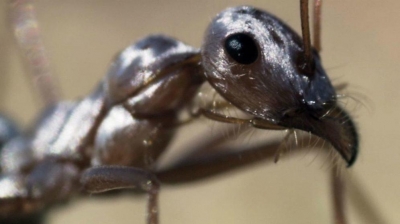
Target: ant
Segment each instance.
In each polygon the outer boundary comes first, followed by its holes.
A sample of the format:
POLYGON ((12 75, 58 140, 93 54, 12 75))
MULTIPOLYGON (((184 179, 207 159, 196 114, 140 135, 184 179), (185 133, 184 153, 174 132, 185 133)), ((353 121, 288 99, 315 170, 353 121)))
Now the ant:
MULTIPOLYGON (((278 159, 276 150, 280 143, 274 142, 240 152, 216 153, 216 142, 223 141, 218 135, 203 147, 166 168, 157 167, 160 156, 164 153, 178 128, 202 117, 215 121, 244 127, 271 130, 288 130, 288 136, 293 135, 295 129, 309 133, 330 143, 349 167, 355 162, 358 150, 358 139, 356 127, 347 112, 338 105, 336 92, 322 66, 319 55, 320 16, 321 0, 316 0, 314 4, 315 12, 314 47, 312 47, 309 23, 308 0, 300 0, 302 38, 283 22, 267 12, 248 6, 243 6, 226 9, 216 16, 208 27, 201 49, 196 49, 173 38, 161 35, 149 36, 126 48, 115 57, 106 76, 90 95, 77 102, 62 102, 51 76, 46 71, 46 60, 38 34, 27 42, 22 38, 37 31, 37 26, 31 26, 35 18, 29 13, 30 1, 12 1, 12 16, 15 27, 22 28, 16 37, 21 49, 27 53, 33 49, 35 54, 29 59, 38 90, 47 107, 36 122, 34 128, 21 134, 9 118, 1 117, 0 124, 5 127, 2 136, 0 191, 4 192, 0 198, 0 215, 9 218, 36 212, 50 205, 70 198, 83 192, 96 193, 132 188, 146 192, 148 196, 147 224, 158 224, 158 197, 161 184, 188 182, 210 176, 265 159, 278 159), (221 98, 217 100, 213 99, 199 104, 198 99, 203 85, 209 85, 221 98), (239 116, 228 116, 223 112, 226 108, 240 110, 243 114, 239 116)), ((342 185, 341 180, 333 175, 336 223, 344 223, 342 185)))

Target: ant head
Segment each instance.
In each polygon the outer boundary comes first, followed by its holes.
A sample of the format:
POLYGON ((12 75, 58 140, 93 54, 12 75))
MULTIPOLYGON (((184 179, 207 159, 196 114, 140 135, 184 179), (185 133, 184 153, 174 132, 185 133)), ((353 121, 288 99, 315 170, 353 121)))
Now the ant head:
POLYGON ((311 73, 305 70, 303 44, 301 39, 296 33, 280 20, 268 13, 246 6, 242 6, 225 10, 216 17, 208 28, 202 50, 202 60, 206 77, 212 86, 225 98, 238 108, 254 116, 288 128, 296 128, 313 133, 329 141, 339 152, 349 164, 353 163, 356 154, 357 138, 354 126, 350 121, 345 125, 339 121, 349 120, 347 114, 337 106, 335 91, 321 64, 318 53, 314 51, 314 59, 311 73), (334 121, 326 121, 336 113, 334 121))

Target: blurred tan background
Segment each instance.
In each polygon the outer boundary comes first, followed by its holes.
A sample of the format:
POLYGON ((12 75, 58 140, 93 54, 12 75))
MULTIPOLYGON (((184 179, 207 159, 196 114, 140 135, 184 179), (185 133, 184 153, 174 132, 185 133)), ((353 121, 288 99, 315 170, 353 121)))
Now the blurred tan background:
MULTIPOLYGON (((348 203, 350 223, 377 223, 367 215, 369 206, 381 216, 381 223, 400 223, 400 138, 399 134, 400 118, 400 62, 400 14, 400 0, 382 1, 363 0, 343 1, 325 0, 323 8, 322 56, 325 67, 334 83, 349 82, 349 93, 353 93, 356 98, 361 98, 358 93, 367 95, 366 107, 350 109, 359 127, 361 139, 360 156, 354 167, 347 171, 351 182, 361 187, 365 198, 357 196, 360 189, 351 188, 348 203), (371 204, 365 203, 364 198, 371 204)), ((107 71, 108 65, 115 53, 132 42, 150 33, 165 33, 197 47, 201 45, 204 30, 213 16, 226 7, 246 4, 259 7, 275 14, 296 29, 300 29, 298 0, 283 1, 279 0, 247 1, 236 0, 158 1, 144 0, 120 1, 38 0, 36 6, 43 37, 52 62, 52 66, 66 99, 74 99, 88 94, 107 71)), ((186 224, 223 223, 235 224, 252 223, 297 224, 332 223, 331 204, 329 192, 328 165, 325 156, 305 155, 301 154, 297 156, 287 156, 277 164, 260 164, 200 182, 173 187, 163 186, 160 200, 161 218, 162 223, 186 224)), ((0 110, 10 113, 23 125, 27 125, 39 112, 40 104, 24 74, 21 63, 5 21, 6 1, 1 1, 0 28, 0 110)), ((92 199, 74 201, 51 212, 48 223, 145 223, 145 197, 117 197, 108 200, 92 199)))

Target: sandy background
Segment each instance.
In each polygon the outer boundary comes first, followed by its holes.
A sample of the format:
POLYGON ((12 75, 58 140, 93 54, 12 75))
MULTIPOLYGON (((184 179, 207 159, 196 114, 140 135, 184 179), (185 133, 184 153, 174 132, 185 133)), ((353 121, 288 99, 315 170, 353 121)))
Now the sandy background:
MULTIPOLYGON (((366 215, 368 204, 382 217, 380 223, 400 223, 400 176, 400 147, 399 126, 400 71, 399 16, 400 0, 380 1, 332 1, 325 1, 323 12, 323 62, 335 83, 348 82, 350 93, 360 93, 368 97, 365 108, 351 109, 359 128, 361 137, 360 158, 349 172, 352 182, 358 182, 369 204, 357 197, 359 190, 351 189, 348 203, 351 223, 379 223, 366 215)), ((147 0, 125 1, 55 1, 43 0, 37 2, 38 15, 45 43, 51 57, 52 65, 66 99, 73 99, 87 94, 105 74, 108 64, 115 53, 133 41, 152 33, 165 33, 198 47, 202 43, 203 32, 213 16, 226 7, 244 4, 257 6, 275 14, 299 31, 300 26, 298 0, 284 1, 277 0, 251 1, 214 1, 210 0, 184 1, 153 1, 147 0)), ((231 223, 275 223, 279 224, 296 223, 331 223, 330 202, 326 160, 322 155, 313 161, 314 155, 299 155, 285 158, 276 165, 258 165, 204 181, 175 187, 164 187, 160 198, 162 223, 231 223)), ((4 20, 0 19, 0 92, 1 110, 10 113, 24 125, 28 124, 40 110, 40 104, 26 79, 15 47, 10 43, 11 37, 4 20)), ((51 212, 48 223, 144 223, 145 198, 119 197, 109 200, 79 200, 51 212)), ((5 1, 0 1, 0 17, 4 19, 5 1)))

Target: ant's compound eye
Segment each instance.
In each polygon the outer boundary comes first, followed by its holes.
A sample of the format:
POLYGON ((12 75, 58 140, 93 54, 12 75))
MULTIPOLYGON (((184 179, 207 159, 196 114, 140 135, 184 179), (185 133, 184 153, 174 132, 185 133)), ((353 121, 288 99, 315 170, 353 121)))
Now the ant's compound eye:
POLYGON ((255 42, 252 37, 251 38, 248 34, 240 33, 236 33, 238 34, 233 34, 227 37, 225 41, 225 46, 224 46, 226 51, 230 56, 232 58, 237 62, 241 64, 250 64, 256 61, 258 57, 258 49, 255 42))

